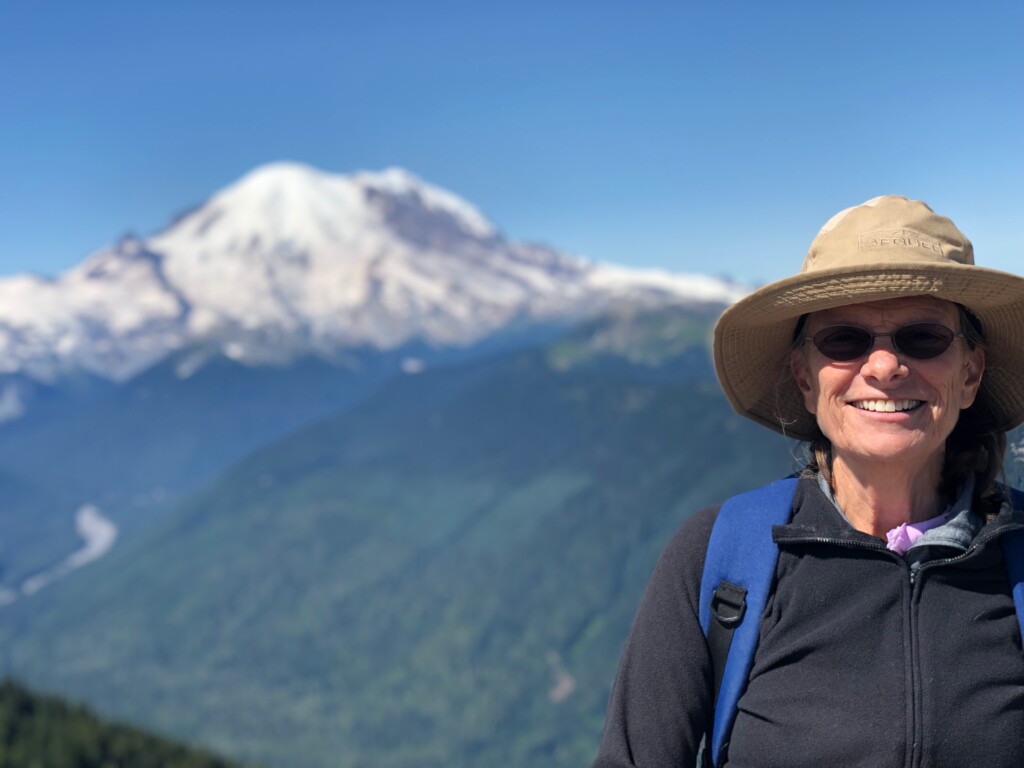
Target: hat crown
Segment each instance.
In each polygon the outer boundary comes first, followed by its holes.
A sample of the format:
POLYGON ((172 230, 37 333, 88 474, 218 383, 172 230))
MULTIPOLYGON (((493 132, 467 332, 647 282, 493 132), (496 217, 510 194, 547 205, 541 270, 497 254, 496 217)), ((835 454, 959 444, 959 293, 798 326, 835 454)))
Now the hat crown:
POLYGON ((926 203, 899 196, 882 196, 844 210, 832 217, 814 239, 801 268, 801 273, 845 267, 862 267, 869 264, 892 266, 900 264, 953 263, 974 265, 973 246, 948 218, 935 214, 926 203))

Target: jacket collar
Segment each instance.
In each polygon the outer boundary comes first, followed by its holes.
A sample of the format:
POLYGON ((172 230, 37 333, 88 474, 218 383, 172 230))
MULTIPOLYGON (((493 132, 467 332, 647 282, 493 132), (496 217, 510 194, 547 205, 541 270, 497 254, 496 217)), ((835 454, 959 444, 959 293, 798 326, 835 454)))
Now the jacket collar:
MULTIPOLYGON (((789 524, 773 527, 773 540, 780 542, 827 538, 838 542, 856 542, 859 546, 870 545, 885 550, 885 541, 856 530, 835 504, 830 493, 822 489, 816 475, 800 479, 793 501, 794 512, 789 524)), ((1008 501, 1004 502, 997 516, 989 521, 969 508, 969 500, 973 495, 973 483, 968 494, 962 491, 952 510, 953 516, 949 522, 928 532, 918 544, 932 544, 965 550, 981 535, 988 541, 1009 530, 1024 527, 1024 510, 1012 508, 1008 501), (935 534, 926 543, 929 534, 935 534)))

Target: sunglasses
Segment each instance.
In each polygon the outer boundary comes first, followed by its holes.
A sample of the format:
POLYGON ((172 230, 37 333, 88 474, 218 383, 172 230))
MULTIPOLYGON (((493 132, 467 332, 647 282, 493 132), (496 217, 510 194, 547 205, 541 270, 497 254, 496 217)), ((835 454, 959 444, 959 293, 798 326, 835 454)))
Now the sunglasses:
POLYGON ((803 341, 811 341, 823 356, 838 362, 847 362, 861 358, 870 352, 877 337, 889 337, 896 352, 910 358, 924 360, 935 358, 945 352, 957 337, 963 337, 964 333, 957 333, 939 323, 919 322, 906 325, 891 333, 875 333, 860 327, 849 325, 838 325, 825 328, 810 337, 805 337, 803 341))

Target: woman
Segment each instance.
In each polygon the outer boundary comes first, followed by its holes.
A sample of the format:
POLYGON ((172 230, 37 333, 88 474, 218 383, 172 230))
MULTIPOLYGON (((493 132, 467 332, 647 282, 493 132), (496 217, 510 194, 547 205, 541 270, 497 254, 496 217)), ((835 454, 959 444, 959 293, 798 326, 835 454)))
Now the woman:
MULTIPOLYGON (((781 433, 810 442, 810 459, 796 486, 789 522, 771 532, 779 550, 772 587, 759 623, 756 651, 720 766, 1024 766, 1024 649, 999 539, 1024 524, 997 480, 1009 430, 1024 421, 1024 278, 974 266, 972 245, 949 221, 918 201, 883 196, 842 212, 829 221, 815 239, 799 274, 762 288, 726 310, 715 329, 714 352, 720 382, 735 410, 781 433)), ((622 658, 595 767, 692 767, 713 713, 712 660, 698 620, 703 562, 718 508, 708 508, 686 521, 668 545, 647 588, 622 658)))

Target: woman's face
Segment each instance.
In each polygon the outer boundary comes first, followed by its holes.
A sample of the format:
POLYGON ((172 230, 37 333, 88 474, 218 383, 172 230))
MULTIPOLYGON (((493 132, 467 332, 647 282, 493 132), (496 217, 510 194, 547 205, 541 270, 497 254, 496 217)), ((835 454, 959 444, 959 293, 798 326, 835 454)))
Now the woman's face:
MULTIPOLYGON (((853 361, 837 362, 827 358, 809 341, 793 352, 790 368, 809 412, 815 415, 820 429, 832 444, 833 456, 854 464, 866 461, 897 460, 909 468, 924 468, 934 461, 941 465, 945 442, 957 421, 961 410, 973 404, 984 369, 984 352, 980 349, 971 350, 964 339, 958 336, 944 353, 923 361, 895 351, 890 337, 879 337, 865 355, 853 361), (894 411, 880 410, 889 407, 900 408, 894 411)), ((810 314, 803 333, 806 338, 831 325, 853 325, 877 333, 890 333, 910 323, 934 322, 960 333, 959 313, 955 304, 930 297, 908 297, 840 307, 810 314)))

